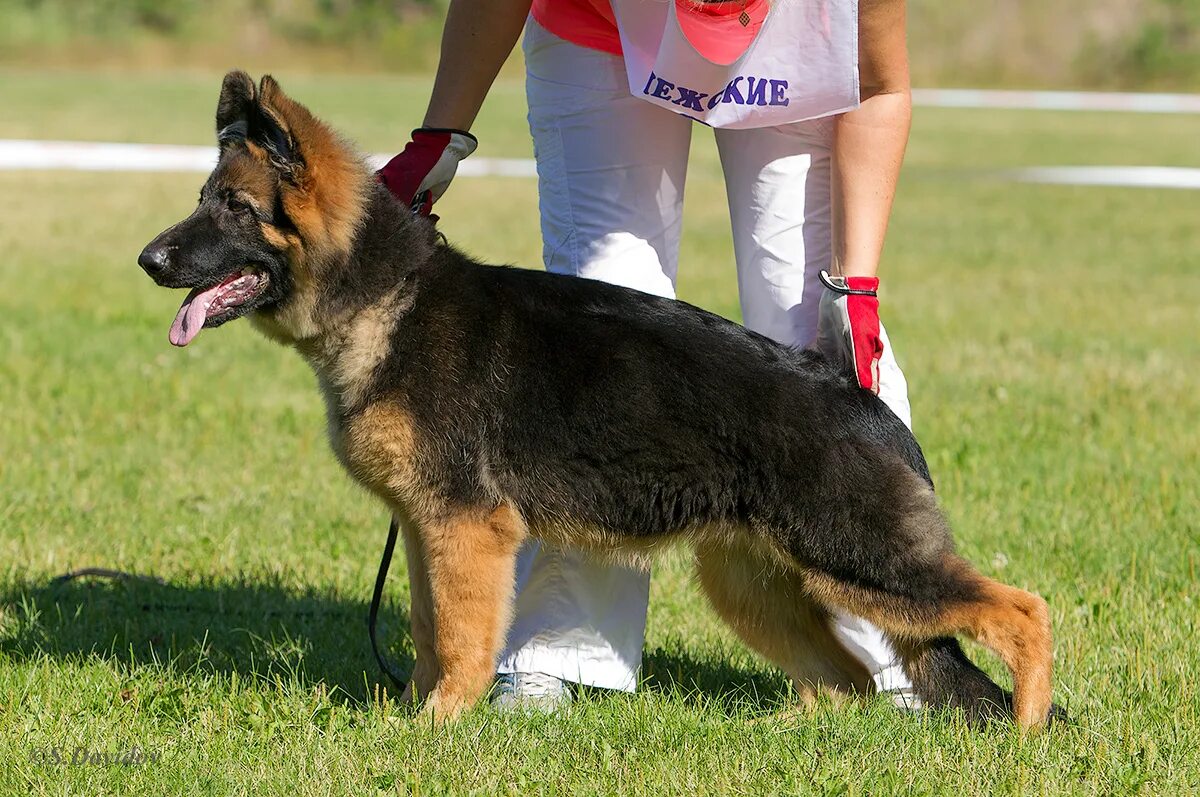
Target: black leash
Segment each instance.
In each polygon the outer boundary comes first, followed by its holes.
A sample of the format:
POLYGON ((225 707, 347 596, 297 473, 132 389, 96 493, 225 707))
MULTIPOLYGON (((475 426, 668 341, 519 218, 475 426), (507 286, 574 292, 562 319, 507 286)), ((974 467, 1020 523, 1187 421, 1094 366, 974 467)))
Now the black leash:
MULTIPOLYGON (((390 522, 387 539, 378 570, 368 617, 368 632, 373 653, 381 670, 393 684, 398 695, 404 692, 408 679, 400 677, 387 662, 381 653, 377 639, 377 617, 388 572, 399 532, 399 521, 394 514, 390 522)), ((431 190, 416 194, 409 208, 415 218, 421 216, 421 208, 431 196, 431 190)), ((439 216, 432 214, 426 214, 435 226, 439 216)), ((437 234, 445 244, 445 236, 438 230, 437 234)))
POLYGON ((381 670, 389 678, 399 694, 403 693, 408 680, 398 675, 387 662, 381 653, 377 640, 377 617, 388 572, 399 532, 399 520, 393 515, 389 527, 388 536, 379 566, 368 616, 368 627, 370 642, 374 655, 381 670))

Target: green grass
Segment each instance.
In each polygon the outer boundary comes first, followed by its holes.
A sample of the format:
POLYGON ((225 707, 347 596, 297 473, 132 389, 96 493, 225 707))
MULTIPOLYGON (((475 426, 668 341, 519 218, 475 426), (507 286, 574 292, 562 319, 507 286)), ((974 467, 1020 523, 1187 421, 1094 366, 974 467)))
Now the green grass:
MULTIPOLYGON (((705 607, 679 555, 655 571, 642 690, 634 696, 592 695, 564 716, 516 718, 481 710, 439 731, 379 697, 363 619, 387 513, 347 480, 327 450, 315 381, 300 360, 237 323, 175 351, 165 341, 177 297, 154 287, 133 262, 143 243, 194 205, 199 175, 0 174, 0 794, 131 792, 280 794, 498 792, 697 793, 1182 794, 1200 791, 1197 569, 1200 564, 1200 360, 1196 308, 1200 303, 1199 193, 1008 185, 963 175, 1013 164, 1148 163, 1198 166, 1196 117, 919 111, 884 266, 886 320, 910 381, 917 429, 963 552, 989 574, 1046 596, 1057 633, 1057 700, 1070 706, 1075 724, 1026 739, 1003 727, 979 734, 945 718, 900 716, 878 702, 779 720, 769 715, 789 702, 785 680, 738 645, 705 607), (48 748, 118 751, 136 745, 160 758, 140 766, 52 766, 33 760, 48 748), (160 576, 165 584, 50 583, 56 573, 93 564, 160 576)), ((218 76, 39 75, 0 72, 0 136, 208 143, 218 76)), ((538 263, 535 185, 530 180, 460 179, 439 207, 448 237, 487 260, 538 263)), ((724 196, 709 136, 696 135, 681 272, 682 297, 735 318, 737 311, 724 196)), ((421 80, 301 78, 280 75, 285 86, 371 149, 397 148, 419 116, 427 84, 421 80)), ((527 155, 519 84, 501 84, 480 121, 481 155, 527 155)), ((404 667, 412 662, 405 630, 406 585, 401 562, 390 584, 388 645, 404 667)))

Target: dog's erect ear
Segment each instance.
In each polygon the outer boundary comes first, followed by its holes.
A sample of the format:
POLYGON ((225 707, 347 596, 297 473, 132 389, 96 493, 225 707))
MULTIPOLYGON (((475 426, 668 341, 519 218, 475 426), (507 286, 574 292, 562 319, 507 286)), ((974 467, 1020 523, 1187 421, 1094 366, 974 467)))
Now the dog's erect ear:
POLYGON ((264 75, 259 85, 256 117, 252 121, 250 132, 251 139, 265 149, 274 165, 288 176, 295 177, 304 166, 304 159, 298 143, 298 132, 315 121, 305 108, 288 97, 270 75, 264 75))
POLYGON ((216 127, 218 143, 222 151, 229 143, 240 143, 246 140, 250 125, 250 120, 256 113, 256 89, 252 78, 245 71, 236 70, 228 72, 224 79, 216 113, 216 127))
POLYGON ((240 70, 229 72, 224 78, 216 116, 218 142, 222 151, 229 145, 251 143, 261 148, 267 155, 273 165, 288 179, 294 179, 303 164, 293 133, 293 125, 312 119, 307 110, 287 97, 270 76, 264 76, 258 89, 248 74, 240 70))

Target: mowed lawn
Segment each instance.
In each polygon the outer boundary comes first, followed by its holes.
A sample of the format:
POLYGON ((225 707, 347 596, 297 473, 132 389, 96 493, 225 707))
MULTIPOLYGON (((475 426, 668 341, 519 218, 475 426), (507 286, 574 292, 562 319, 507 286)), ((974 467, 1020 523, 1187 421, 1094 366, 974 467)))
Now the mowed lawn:
MULTIPOLYGON (((1056 699, 1071 710, 1072 724, 1023 739, 1009 727, 972 731, 950 717, 901 715, 880 701, 787 716, 788 686, 779 673, 745 651, 707 609, 681 553, 655 569, 642 687, 636 696, 589 694, 560 717, 501 716, 485 708, 439 730, 382 696, 365 631, 366 608, 388 514, 344 476, 327 449, 316 381, 296 355, 267 343, 242 322, 205 333, 184 351, 166 343, 180 295, 155 288, 134 263, 142 244, 193 207, 201 175, 0 172, 0 794, 85 793, 395 794, 420 793, 1188 794, 1200 791, 1200 720, 1197 571, 1200 565, 1200 192, 1014 185, 987 178, 988 169, 1020 165, 1200 165, 1200 117, 920 110, 883 267, 885 319, 910 383, 916 429, 963 552, 988 574, 1045 596, 1056 628, 1056 699), (83 566, 116 567, 163 581, 52 583, 54 575, 83 566), (68 763, 77 749, 117 755, 137 747, 150 759, 138 765, 68 763)), ((0 136, 209 144, 219 75, 134 76, 0 72, 0 136)), ((490 261, 540 263, 534 180, 460 178, 438 208, 449 240, 490 261)), ((370 150, 398 149, 421 117, 428 80, 278 75, 284 86, 370 150)), ((683 299, 738 318, 724 194, 710 135, 696 133, 680 284, 683 299)), ((500 84, 478 125, 482 156, 528 156, 521 85, 500 84)), ((390 580, 386 635, 393 658, 410 666, 403 557, 390 580)), ((996 676, 999 663, 972 647, 996 676)))

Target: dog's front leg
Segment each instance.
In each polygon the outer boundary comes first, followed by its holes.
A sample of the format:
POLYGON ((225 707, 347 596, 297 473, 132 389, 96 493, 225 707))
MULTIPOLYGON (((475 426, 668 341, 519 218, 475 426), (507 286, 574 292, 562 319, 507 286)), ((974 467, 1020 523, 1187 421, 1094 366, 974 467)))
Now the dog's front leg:
POLYGON ((474 705, 489 687, 493 676, 496 660, 510 621, 516 556, 527 531, 518 513, 507 503, 495 508, 455 512, 436 522, 421 523, 418 532, 424 553, 433 612, 433 636, 438 666, 436 683, 423 708, 441 722, 474 705))
POLYGON ((425 561, 425 554, 420 535, 411 522, 402 523, 410 584, 411 606, 410 614, 411 632, 416 654, 416 661, 413 672, 402 696, 401 701, 416 703, 427 698, 434 688, 439 677, 440 669, 436 651, 433 606, 428 572, 425 561))

